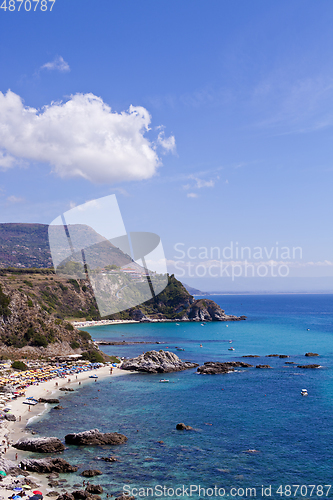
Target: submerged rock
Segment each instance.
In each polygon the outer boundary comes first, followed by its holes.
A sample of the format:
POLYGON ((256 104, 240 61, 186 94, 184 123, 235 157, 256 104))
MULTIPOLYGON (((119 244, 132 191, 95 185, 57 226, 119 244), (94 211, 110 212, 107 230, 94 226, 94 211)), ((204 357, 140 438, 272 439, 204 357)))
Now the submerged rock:
POLYGON ((201 374, 219 374, 228 373, 233 371, 237 368, 241 367, 242 368, 252 367, 253 365, 244 362, 236 361, 231 362, 205 362, 204 365, 198 367, 197 372, 201 374))
POLYGON ((127 370, 131 370, 149 373, 166 373, 180 371, 196 367, 199 364, 186 361, 182 361, 177 355, 171 352, 161 350, 157 351, 153 350, 154 351, 149 351, 135 358, 125 360, 122 365, 122 369, 127 370))
POLYGON ((270 369, 273 368, 269 365, 256 365, 256 368, 261 369, 270 369))
POLYGON ((310 357, 320 356, 318 355, 320 354, 316 353, 309 352, 305 354, 305 356, 310 357))
POLYGON ((86 477, 92 477, 103 474, 102 473, 102 472, 98 470, 89 469, 84 471, 81 474, 81 476, 86 477))
POLYGON ((65 436, 65 440, 66 444, 78 445, 82 446, 87 445, 117 445, 122 444, 127 441, 127 437, 124 435, 116 432, 112 433, 103 433, 96 429, 85 431, 77 433, 72 433, 65 436))
POLYGON ((100 460, 102 460, 106 462, 113 463, 113 462, 117 462, 119 461, 116 457, 110 456, 112 457, 100 457, 100 460))
POLYGON ((37 452, 40 453, 53 453, 62 452, 65 448, 62 442, 58 438, 54 437, 40 437, 36 438, 25 438, 21 439, 13 445, 13 447, 20 450, 37 452))
POLYGON ((20 465, 21 469, 39 473, 43 473, 56 472, 63 473, 76 472, 79 468, 70 464, 65 460, 61 458, 45 458, 43 459, 25 459, 21 461, 20 465))

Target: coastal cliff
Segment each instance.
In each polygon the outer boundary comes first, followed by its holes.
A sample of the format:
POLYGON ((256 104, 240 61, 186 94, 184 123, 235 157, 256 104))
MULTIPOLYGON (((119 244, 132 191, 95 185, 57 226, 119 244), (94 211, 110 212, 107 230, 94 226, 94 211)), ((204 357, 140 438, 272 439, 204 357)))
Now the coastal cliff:
MULTIPOLYGON (((57 275, 50 269, 11 269, 0 269, 0 344, 3 356, 15 359, 26 356, 32 358, 85 353, 86 358, 92 361, 103 361, 103 355, 92 342, 89 333, 77 329, 72 325, 73 321, 101 320, 90 281, 78 279, 70 279, 57 275)), ((168 279, 168 285, 161 293, 143 304, 107 317, 110 320, 133 320, 142 322, 171 320, 180 321, 237 321, 246 318, 228 315, 212 300, 203 299, 195 300, 172 274, 168 279)))

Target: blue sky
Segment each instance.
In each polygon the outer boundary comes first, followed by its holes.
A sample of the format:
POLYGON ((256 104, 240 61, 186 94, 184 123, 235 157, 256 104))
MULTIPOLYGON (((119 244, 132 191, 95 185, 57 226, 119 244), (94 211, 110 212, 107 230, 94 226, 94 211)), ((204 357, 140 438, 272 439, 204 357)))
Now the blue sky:
MULTIPOLYGON (((333 5, 331 1, 240 0, 124 1, 56 0, 52 12, 30 11, 11 12, 0 9, 0 150, 1 222, 34 222, 49 223, 61 213, 86 201, 115 193, 128 231, 153 231, 161 236, 171 273, 179 255, 173 247, 180 242, 187 253, 188 247, 226 247, 232 243, 250 247, 302 247, 302 258, 288 259, 292 275, 311 277, 306 283, 309 289, 321 288, 311 278, 332 276, 332 179, 333 71, 332 67, 333 5)), ((223 289, 221 278, 205 282, 205 289, 223 289)), ((210 259, 196 257, 192 260, 186 255, 185 260, 208 266, 210 259)), ((203 280, 197 276, 189 281, 199 287, 203 280)))

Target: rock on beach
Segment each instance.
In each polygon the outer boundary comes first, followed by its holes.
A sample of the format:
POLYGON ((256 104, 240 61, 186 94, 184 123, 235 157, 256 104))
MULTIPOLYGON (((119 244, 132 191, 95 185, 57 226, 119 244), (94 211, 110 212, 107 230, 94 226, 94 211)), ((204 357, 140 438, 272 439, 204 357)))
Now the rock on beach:
POLYGON ((46 458, 42 459, 25 459, 21 461, 20 466, 22 470, 26 470, 39 473, 48 473, 52 472, 65 473, 75 472, 78 470, 78 466, 73 466, 65 460, 61 458, 46 458))
POLYGON ((124 435, 116 432, 112 433, 103 433, 96 429, 85 431, 77 433, 72 433, 65 436, 65 440, 66 444, 77 445, 81 446, 102 445, 117 445, 122 444, 127 441, 127 437, 124 435))
POLYGON ((21 439, 12 446, 17 449, 25 451, 29 451, 41 453, 53 453, 62 452, 65 448, 64 444, 56 437, 40 437, 36 438, 25 438, 21 439))

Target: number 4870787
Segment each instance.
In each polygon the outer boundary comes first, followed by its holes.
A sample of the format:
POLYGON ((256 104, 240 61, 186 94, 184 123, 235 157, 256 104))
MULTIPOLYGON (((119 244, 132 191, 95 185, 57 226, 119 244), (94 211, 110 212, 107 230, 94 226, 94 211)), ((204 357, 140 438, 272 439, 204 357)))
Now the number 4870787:
POLYGON ((3 0, 2 5, 1 3, 0 9, 3 9, 5 11, 16 11, 14 10, 20 11, 22 6, 22 10, 28 11, 32 10, 33 11, 39 10, 44 11, 52 11, 54 4, 56 0, 3 0))

